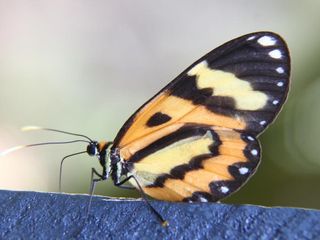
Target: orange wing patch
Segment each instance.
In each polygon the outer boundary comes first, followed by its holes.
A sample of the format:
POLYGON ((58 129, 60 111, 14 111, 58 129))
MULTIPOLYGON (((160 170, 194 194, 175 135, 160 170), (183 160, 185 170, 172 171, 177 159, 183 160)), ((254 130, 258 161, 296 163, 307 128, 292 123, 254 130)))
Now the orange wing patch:
POLYGON ((133 120, 134 124, 130 127, 122 138, 119 144, 120 147, 123 147, 128 144, 135 140, 157 131, 161 128, 173 123, 179 117, 185 115, 191 109, 195 107, 187 101, 180 98, 170 96, 164 92, 150 102, 146 105, 135 115, 133 120), (158 126, 148 126, 147 123, 156 113, 167 114, 168 118, 167 122, 163 122, 158 126))
POLYGON ((203 106, 193 104, 192 101, 164 93, 162 93, 141 109, 133 118, 134 124, 130 127, 122 138, 119 144, 120 148, 124 148, 129 144, 133 144, 134 141, 139 141, 139 139, 144 138, 143 142, 150 137, 154 136, 153 133, 160 136, 161 134, 157 132, 170 125, 185 123, 192 123, 205 124, 213 126, 222 126, 234 129, 244 129, 246 125, 245 122, 240 119, 235 119, 219 114, 214 113, 203 106))

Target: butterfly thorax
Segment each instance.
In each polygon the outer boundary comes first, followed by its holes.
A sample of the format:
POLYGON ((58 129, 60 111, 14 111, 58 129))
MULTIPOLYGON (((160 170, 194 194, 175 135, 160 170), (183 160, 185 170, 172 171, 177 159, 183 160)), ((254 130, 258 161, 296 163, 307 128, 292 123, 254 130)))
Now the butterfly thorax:
POLYGON ((102 167, 102 172, 98 176, 103 180, 109 179, 110 175, 114 183, 119 183, 120 181, 121 176, 125 175, 128 171, 125 165, 121 159, 120 152, 118 148, 113 147, 113 143, 111 142, 107 142, 103 141, 99 142, 95 141, 92 141, 87 147, 87 153, 91 156, 95 156, 98 158, 99 162, 102 167))
POLYGON ((110 164, 110 171, 111 177, 114 183, 119 183, 120 181, 121 176, 125 175, 127 172, 124 165, 120 155, 120 152, 118 148, 114 148, 112 145, 110 148, 108 159, 109 157, 108 161, 110 164))

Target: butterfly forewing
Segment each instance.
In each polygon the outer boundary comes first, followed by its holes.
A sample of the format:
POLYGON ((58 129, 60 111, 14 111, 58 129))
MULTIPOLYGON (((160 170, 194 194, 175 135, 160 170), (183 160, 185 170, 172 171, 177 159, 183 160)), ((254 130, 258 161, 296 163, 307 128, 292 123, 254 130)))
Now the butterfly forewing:
POLYGON ((146 193, 158 199, 173 201, 216 201, 230 194, 239 188, 255 170, 260 158, 260 148, 256 137, 273 121, 286 99, 289 84, 290 62, 288 50, 284 41, 276 34, 269 32, 257 32, 240 37, 225 44, 212 51, 197 61, 188 68, 137 111, 126 123, 121 129, 114 142, 114 148, 120 149, 121 156, 127 163, 132 174, 136 176, 146 193))

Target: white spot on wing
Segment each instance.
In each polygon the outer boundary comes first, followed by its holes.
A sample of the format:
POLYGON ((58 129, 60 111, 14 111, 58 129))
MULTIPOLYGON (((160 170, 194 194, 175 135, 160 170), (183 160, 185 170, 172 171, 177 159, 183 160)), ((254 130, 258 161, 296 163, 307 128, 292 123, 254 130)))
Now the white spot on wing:
POLYGON ((221 186, 223 187, 220 187, 220 189, 222 193, 226 193, 229 192, 229 188, 225 186, 221 186))
POLYGON ((258 154, 258 151, 256 149, 252 149, 254 150, 251 150, 251 154, 255 156, 259 155, 258 154))
POLYGON ((276 67, 276 71, 280 74, 283 74, 284 73, 284 69, 282 67, 278 67, 277 69, 276 67))
POLYGON ((251 141, 254 141, 254 138, 251 136, 247 136, 247 139, 251 141))
POLYGON ((248 40, 249 41, 250 41, 256 38, 256 36, 252 36, 246 39, 248 40))
POLYGON ((277 86, 281 87, 285 84, 283 82, 279 82, 278 81, 277 86))
POLYGON ((279 102, 279 100, 273 100, 272 104, 273 102, 273 105, 277 105, 279 102))
POLYGON ((242 176, 243 175, 249 172, 249 169, 246 167, 243 167, 239 168, 239 172, 242 176))
POLYGON ((275 45, 276 41, 276 39, 270 36, 262 36, 264 37, 260 37, 257 42, 261 45, 264 46, 271 46, 275 45))
POLYGON ((276 50, 273 50, 269 52, 269 56, 276 59, 280 59, 282 57, 282 53, 281 52, 279 49, 274 49, 276 50))
POLYGON ((265 125, 266 123, 265 119, 264 121, 263 119, 261 122, 260 120, 260 125, 265 125))
POLYGON ((207 199, 203 197, 199 197, 200 202, 208 202, 208 200, 207 199))

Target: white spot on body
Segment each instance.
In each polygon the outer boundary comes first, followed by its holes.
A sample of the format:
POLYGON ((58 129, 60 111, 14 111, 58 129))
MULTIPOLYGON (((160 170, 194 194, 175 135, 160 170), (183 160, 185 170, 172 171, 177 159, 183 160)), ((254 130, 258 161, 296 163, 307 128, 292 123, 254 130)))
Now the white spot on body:
POLYGON ((277 69, 276 67, 276 71, 280 74, 283 74, 284 73, 284 69, 282 67, 278 67, 277 69))
POLYGON ((276 41, 276 39, 270 36, 262 36, 264 37, 260 37, 257 42, 261 45, 266 47, 267 46, 271 46, 275 45, 276 41))
POLYGON ((207 199, 203 197, 199 197, 200 202, 208 202, 208 200, 207 199))
POLYGON ((276 59, 280 59, 282 56, 282 54, 280 50, 276 49, 274 50, 273 50, 269 52, 269 56, 276 59))
MULTIPOLYGON (((116 172, 118 179, 120 179, 122 171, 122 164, 119 160, 119 163, 118 161, 116 165, 117 167, 117 174, 116 172)), ((111 160, 110 163, 111 165, 111 160)))
POLYGON ((260 125, 265 125, 266 123, 265 119, 264 121, 263 119, 261 122, 260 120, 260 125))
POLYGON ((223 187, 220 187, 220 189, 222 193, 226 193, 229 192, 229 188, 225 186, 221 186, 223 187))
POLYGON ((247 139, 251 141, 254 141, 254 138, 251 136, 247 136, 247 139))
POLYGON ((248 40, 249 41, 250 41, 256 38, 256 36, 252 36, 246 39, 248 40))
POLYGON ((249 172, 249 169, 246 167, 243 167, 239 168, 239 172, 242 176, 243 175, 249 172))
POLYGON ((258 154, 258 151, 256 149, 252 149, 254 150, 251 150, 251 154, 255 156, 259 155, 258 154))
POLYGON ((281 87, 285 84, 283 82, 279 82, 278 81, 277 86, 281 87))
POLYGON ((280 102, 277 100, 273 100, 272 104, 275 105, 276 105, 280 102))

